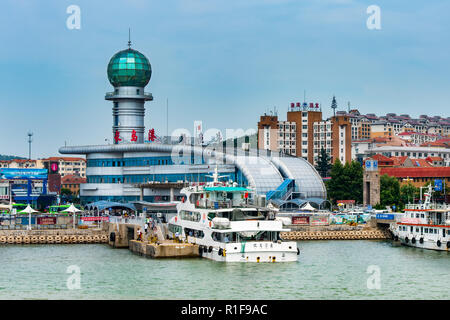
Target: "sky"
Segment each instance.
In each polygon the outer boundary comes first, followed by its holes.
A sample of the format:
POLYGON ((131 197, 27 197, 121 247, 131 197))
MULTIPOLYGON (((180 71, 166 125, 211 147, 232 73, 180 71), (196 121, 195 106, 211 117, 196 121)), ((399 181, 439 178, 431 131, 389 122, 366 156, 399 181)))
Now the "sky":
POLYGON ((226 129, 255 129, 260 115, 276 107, 280 120, 285 120, 290 102, 302 102, 305 94, 307 102, 321 103, 324 119, 332 115, 331 100, 336 95, 339 110, 347 110, 348 102, 362 113, 406 113, 416 117, 422 114, 449 116, 450 88, 449 1, 418 1, 294 0, 58 0, 3 0, 0 12, 0 154, 28 156, 27 132, 33 132, 32 157, 37 158, 59 155, 58 150, 60 146, 102 144, 112 139, 112 102, 104 100, 104 93, 114 91, 107 78, 106 70, 110 58, 117 52, 126 48, 130 27, 132 47, 146 55, 152 66, 152 77, 145 90, 153 94, 154 101, 146 103, 145 128, 154 128, 157 134, 163 135, 178 128, 185 128, 193 132, 193 121, 202 120, 204 130, 216 128, 225 134, 226 129), (366 24, 370 4, 380 7, 380 29, 369 29, 366 24), (80 29, 69 29, 67 7, 77 5, 80 9, 80 29), (169 103, 169 128, 166 127, 166 99, 169 103))

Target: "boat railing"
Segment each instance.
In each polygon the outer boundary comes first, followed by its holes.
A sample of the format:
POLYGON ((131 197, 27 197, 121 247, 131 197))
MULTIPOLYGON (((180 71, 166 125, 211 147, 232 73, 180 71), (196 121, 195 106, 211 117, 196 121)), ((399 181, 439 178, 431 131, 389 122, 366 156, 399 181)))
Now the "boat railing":
POLYGON ((417 210, 424 209, 450 209, 450 208, 449 204, 439 203, 430 203, 428 207, 425 206, 425 204, 407 204, 405 205, 405 209, 413 209, 417 210))

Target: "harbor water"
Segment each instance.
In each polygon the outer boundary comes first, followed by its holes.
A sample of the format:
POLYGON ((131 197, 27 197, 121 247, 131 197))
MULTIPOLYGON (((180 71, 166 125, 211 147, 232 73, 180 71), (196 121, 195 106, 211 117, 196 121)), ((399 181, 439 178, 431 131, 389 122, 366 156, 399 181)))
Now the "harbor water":
POLYGON ((58 245, 0 245, 0 259, 2 270, 0 274, 0 299, 450 299, 450 253, 392 245, 390 241, 363 241, 302 241, 298 243, 301 253, 296 263, 221 263, 199 258, 189 259, 149 259, 133 254, 128 249, 114 249, 102 244, 58 245), (79 270, 79 289, 66 286, 75 274, 72 270, 79 270))

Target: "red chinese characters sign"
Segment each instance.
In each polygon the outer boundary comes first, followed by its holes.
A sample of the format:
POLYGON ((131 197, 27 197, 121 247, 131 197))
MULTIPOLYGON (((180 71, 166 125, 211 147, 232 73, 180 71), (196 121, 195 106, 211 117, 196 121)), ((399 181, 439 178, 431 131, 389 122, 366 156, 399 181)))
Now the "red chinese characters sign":
POLYGON ((309 225, 309 217, 292 217, 292 224, 301 225, 309 225))
POLYGON ((148 140, 154 142, 156 138, 155 131, 153 128, 149 130, 148 135, 148 140))
POLYGON ((39 221, 37 221, 39 225, 51 225, 56 224, 56 217, 38 217, 37 220, 39 221))
POLYGON ((91 217, 81 217, 81 220, 84 221, 109 221, 109 217, 107 216, 104 217, 100 216, 93 216, 91 217))
POLYGON ((137 141, 137 137, 136 132, 133 128, 132 133, 131 140, 132 142, 136 142, 137 141))
POLYGON ((114 137, 115 143, 118 143, 119 141, 123 141, 122 140, 120 137, 120 133, 119 131, 115 131, 115 135, 114 137))

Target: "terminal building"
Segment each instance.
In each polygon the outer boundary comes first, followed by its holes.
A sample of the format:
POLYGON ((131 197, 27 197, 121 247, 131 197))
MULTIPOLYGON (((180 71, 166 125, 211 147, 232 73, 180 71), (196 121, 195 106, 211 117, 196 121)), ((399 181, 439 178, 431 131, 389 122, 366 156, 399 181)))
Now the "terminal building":
POLYGON ((238 148, 236 142, 231 146, 222 143, 214 146, 206 146, 192 138, 182 137, 162 137, 156 140, 153 129, 146 131, 144 125, 145 109, 144 104, 153 100, 152 94, 144 90, 152 75, 151 65, 146 56, 135 50, 130 47, 117 53, 110 60, 107 71, 110 82, 115 91, 106 94, 105 99, 112 102, 113 123, 112 127, 113 145, 67 146, 58 149, 61 154, 86 156, 86 183, 80 185, 80 199, 83 204, 106 200, 117 202, 162 202, 180 200, 179 187, 188 183, 201 183, 212 180, 211 174, 216 168, 222 179, 229 180, 253 188, 257 194, 280 201, 292 202, 300 205, 308 201, 320 205, 326 198, 326 189, 320 176, 312 165, 305 159, 268 150, 251 150, 238 148), (167 188, 168 183, 173 187, 167 188))

